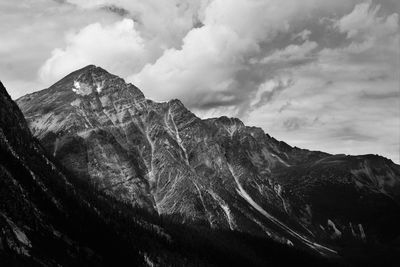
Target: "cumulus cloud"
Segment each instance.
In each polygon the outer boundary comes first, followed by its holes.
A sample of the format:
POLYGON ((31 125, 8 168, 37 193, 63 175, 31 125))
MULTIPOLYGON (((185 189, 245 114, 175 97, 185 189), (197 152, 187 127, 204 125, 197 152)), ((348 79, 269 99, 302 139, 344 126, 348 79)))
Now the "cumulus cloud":
MULTIPOLYGON (((394 0, 234 0, 147 0, 69 0, 61 1, 40 0, 40 7, 34 10, 41 14, 38 25, 12 32, 0 26, 2 36, 24 36, 19 32, 36 32, 43 27, 52 35, 45 35, 46 49, 34 48, 41 56, 32 60, 36 65, 25 64, 30 82, 40 65, 39 82, 49 85, 69 72, 86 64, 97 64, 121 76, 141 88, 147 97, 157 100, 180 99, 197 114, 203 117, 226 115, 239 117, 248 124, 261 126, 269 133, 294 145, 337 153, 379 153, 400 161, 398 153, 399 141, 398 76, 399 36, 398 1, 394 0), (48 21, 43 19, 46 15, 52 18, 48 21)), ((9 37, 0 43, 0 52, 9 64, 17 58, 27 58, 28 53, 16 48, 21 42, 9 37)), ((0 20, 9 23, 13 21, 1 12, 0 20)), ((4 62, 0 69, 12 73, 4 62)), ((32 9, 32 1, 21 1, 32 9)), ((32 40, 42 38, 37 34, 30 36, 32 40)), ((4 10, 15 10, 8 3, 4 10)), ((21 86, 29 81, 15 83, 21 86)))
POLYGON ((299 45, 295 45, 293 44, 289 45, 285 48, 277 51, 271 55, 264 58, 259 62, 263 64, 285 63, 285 64, 289 63, 296 64, 297 61, 299 64, 312 58, 313 55, 312 52, 314 50, 319 46, 316 42, 306 40, 305 42, 299 45))
POLYGON ((288 78, 278 78, 280 79, 273 80, 269 80, 266 82, 260 85, 258 89, 255 94, 255 97, 251 100, 250 105, 250 110, 254 110, 265 105, 266 104, 274 100, 274 96, 275 97, 282 91, 289 88, 294 85, 294 83, 292 79, 288 78))
POLYGON ((103 25, 111 24, 116 20, 115 17, 103 11, 99 12, 90 10, 85 11, 77 9, 72 6, 51 0, 39 0, 35 1, 25 0, 14 1, 0 0, 0 55, 1 59, 0 64, 0 78, 9 90, 12 97, 16 98, 30 92, 46 88, 57 80, 43 81, 38 77, 38 70, 49 57, 52 50, 58 47, 63 49, 65 45, 65 33, 69 31, 76 31, 88 25, 101 21, 103 25))
POLYGON ((164 49, 171 47, 176 47, 180 45, 184 36, 196 25, 201 21, 203 15, 204 9, 211 0, 171 0, 167 1, 159 0, 148 0, 144 1, 138 0, 87 0, 83 1, 79 0, 67 0, 67 2, 84 9, 103 9, 108 10, 122 16, 131 18, 137 22, 137 27, 147 39, 153 40, 155 46, 159 46, 164 49))
POLYGON ((193 30, 184 38, 182 49, 170 49, 165 51, 162 57, 157 60, 154 64, 149 64, 144 67, 142 71, 128 79, 144 89, 147 94, 151 97, 160 100, 165 100, 170 98, 179 97, 185 101, 191 106, 207 104, 207 95, 212 94, 227 93, 231 90, 235 90, 234 87, 238 81, 234 79, 236 74, 240 71, 245 69, 241 62, 246 59, 243 57, 249 56, 258 50, 257 45, 249 39, 241 38, 237 33, 222 25, 209 25, 193 30))
MULTIPOLYGON (((165 50, 162 56, 154 63, 146 65, 141 72, 132 75, 128 79, 142 88, 150 97, 160 100, 177 97, 182 99, 191 107, 201 109, 210 107, 208 100, 212 96, 225 95, 225 106, 229 103, 233 105, 242 102, 244 106, 250 101, 249 97, 268 79, 274 79, 271 68, 263 67, 253 63, 269 50, 268 45, 280 34, 288 33, 291 23, 299 21, 301 17, 309 14, 315 1, 305 1, 301 3, 290 1, 280 1, 268 0, 264 1, 248 0, 229 1, 225 0, 214 0, 205 9, 201 28, 192 29, 184 38, 181 48, 172 48, 165 50)), ((317 43, 307 42, 300 47, 294 46, 287 48, 286 54, 292 53, 292 57, 296 57, 296 49, 314 49, 317 43)), ((238 114, 243 107, 238 107, 238 114)))
POLYGON ((389 33, 393 33, 396 31, 398 23, 398 14, 395 13, 391 15, 386 17, 381 17, 377 15, 381 7, 380 5, 372 6, 371 3, 366 2, 355 6, 354 10, 349 14, 341 18, 337 23, 337 27, 343 32, 347 33, 348 38, 358 39, 360 38, 364 39, 368 33, 370 37, 378 37, 385 34, 389 33))
POLYGON ((42 80, 51 81, 61 78, 74 70, 89 64, 96 64, 101 66, 120 75, 125 75, 131 71, 139 70, 146 61, 148 57, 144 42, 139 33, 135 30, 133 20, 128 19, 124 19, 111 25, 104 26, 99 23, 90 24, 76 33, 69 33, 66 38, 67 45, 65 49, 54 49, 51 56, 40 69, 39 73, 42 80))

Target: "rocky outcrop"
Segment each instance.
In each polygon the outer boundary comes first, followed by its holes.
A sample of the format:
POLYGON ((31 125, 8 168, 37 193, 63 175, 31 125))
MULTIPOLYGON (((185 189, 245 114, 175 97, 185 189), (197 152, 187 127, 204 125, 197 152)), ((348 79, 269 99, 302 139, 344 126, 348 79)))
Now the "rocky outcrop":
POLYGON ((245 126, 239 119, 225 117, 202 120, 189 111, 179 100, 159 103, 146 99, 140 90, 134 86, 98 67, 90 65, 67 76, 49 88, 20 98, 16 101, 24 114, 32 132, 41 142, 47 151, 60 161, 68 170, 110 196, 135 207, 143 208, 155 214, 176 216, 181 222, 195 222, 216 229, 230 229, 262 236, 267 236, 284 243, 311 249, 325 255, 334 255, 347 239, 362 241, 370 240, 385 242, 396 238, 400 234, 397 225, 400 221, 400 167, 389 160, 376 156, 343 156, 305 150, 290 146, 271 137, 259 128, 245 126))
MULTIPOLYGON (((231 231, 222 231, 199 225, 173 223, 175 219, 150 213, 143 209, 133 209, 128 199, 124 199, 129 204, 124 204, 105 194, 117 195, 118 191, 97 190, 82 178, 78 179, 65 170, 50 153, 46 152, 41 145, 31 134, 21 112, 0 83, 0 266, 235 266, 291 266, 293 262, 318 266, 325 266, 331 262, 308 253, 267 240, 231 231)), ((113 154, 124 150, 123 146, 120 150, 113 150, 103 160, 117 156, 113 154)), ((61 141, 58 145, 62 149, 67 142, 61 141)), ((147 166, 130 167, 136 171, 147 166)), ((101 188, 104 184, 96 182, 96 187, 101 188)), ((121 193, 121 199, 126 196, 121 193)), ((149 189, 143 188, 143 192, 149 189)))
MULTIPOLYGON (((118 250, 125 251, 123 247, 125 243, 115 235, 108 234, 109 230, 101 214, 83 196, 79 194, 77 189, 47 154, 36 139, 32 137, 22 114, 18 107, 12 100, 0 82, 0 266, 31 266, 82 265, 105 264, 118 254, 118 250), (115 248, 108 249, 109 254, 104 253, 105 245, 109 241, 115 248), (92 233, 105 232, 103 236, 94 237, 92 233)), ((136 252, 132 251, 132 262, 135 262, 136 252)))

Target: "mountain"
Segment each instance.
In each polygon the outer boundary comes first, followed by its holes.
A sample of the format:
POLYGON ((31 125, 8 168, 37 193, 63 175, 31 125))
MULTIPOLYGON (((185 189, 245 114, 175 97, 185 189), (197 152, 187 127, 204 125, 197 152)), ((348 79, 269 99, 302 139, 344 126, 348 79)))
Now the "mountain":
POLYGON ((175 223, 173 218, 159 216, 143 209, 135 209, 129 204, 125 204, 99 191, 85 180, 70 173, 50 154, 46 152, 37 139, 32 136, 21 112, 0 82, 0 266, 236 266, 290 266, 294 263, 318 266, 331 266, 339 262, 328 261, 315 255, 265 239, 234 231, 224 231, 200 225, 175 223))
POLYGON ((274 240, 292 246, 330 257, 354 252, 370 246, 398 247, 400 214, 400 166, 385 158, 373 155, 356 156, 334 155, 292 147, 271 137, 259 128, 246 126, 238 119, 225 117, 203 120, 197 117, 178 100, 160 103, 148 100, 138 88, 98 67, 91 65, 70 74, 47 89, 27 95, 17 100, 33 134, 40 141, 47 153, 56 158, 69 173, 108 196, 131 207, 145 210, 155 216, 167 216, 184 225, 198 225, 218 230, 236 231, 274 240))
MULTIPOLYGON (((32 137, 22 113, 11 99, 0 82, 0 208, 0 266, 22 266, 89 265, 110 262, 119 262, 118 259, 123 259, 123 252, 128 253, 130 246, 116 235, 110 232, 110 228, 105 221, 103 216, 78 191, 55 163, 47 155, 38 141, 32 137), (99 231, 104 234, 99 236, 99 231)), ((132 251, 130 259, 134 264, 138 256, 136 251, 132 251)))

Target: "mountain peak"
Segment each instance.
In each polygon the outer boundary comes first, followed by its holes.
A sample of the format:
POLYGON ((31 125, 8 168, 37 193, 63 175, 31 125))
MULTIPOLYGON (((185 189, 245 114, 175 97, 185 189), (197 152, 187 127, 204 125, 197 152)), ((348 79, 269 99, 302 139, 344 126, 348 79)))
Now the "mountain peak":
POLYGON ((71 73, 71 74, 88 73, 109 73, 106 70, 98 66, 91 64, 76 70, 71 73))
POLYGON ((91 64, 72 72, 51 86, 47 89, 33 93, 36 94, 41 94, 49 90, 48 94, 58 92, 58 99, 62 94, 63 98, 67 96, 68 100, 73 99, 77 97, 101 95, 115 93, 121 90, 127 89, 131 91, 140 98, 144 98, 143 93, 138 88, 131 84, 126 83, 125 80, 113 74, 98 66, 91 64))
POLYGON ((329 246, 336 248, 341 241, 362 242, 369 240, 377 240, 382 236, 397 238, 400 209, 400 168, 392 164, 368 159, 372 156, 347 157, 293 148, 267 135, 261 128, 245 126, 239 119, 226 117, 202 120, 192 113, 177 99, 161 103, 145 99, 141 90, 93 64, 72 73, 50 88, 18 100, 19 105, 26 117, 31 131, 42 143, 47 152, 57 158, 69 172, 88 181, 98 190, 122 202, 155 214, 178 216, 182 222, 193 222, 219 229, 228 229, 268 237, 280 242, 326 255, 337 255, 329 246), (380 221, 373 220, 369 214, 380 214, 380 221))
POLYGON ((82 68, 81 69, 81 70, 86 69, 92 69, 97 68, 97 66, 93 64, 90 64, 82 68))
POLYGON ((123 102, 128 100, 138 102, 142 102, 146 99, 143 94, 138 88, 131 84, 125 82, 125 80, 115 75, 110 73, 102 68, 91 64, 75 71, 69 74, 48 88, 22 97, 17 100, 18 104, 29 114, 34 114, 39 113, 43 114, 62 113, 70 114, 74 109, 94 110, 98 111, 112 107, 115 101, 119 101, 123 102))
POLYGON ((105 70, 100 67, 93 65, 88 65, 71 73, 66 76, 51 86, 49 89, 58 90, 64 90, 68 88, 72 88, 72 92, 73 91, 78 94, 85 95, 92 93, 91 89, 96 88, 99 92, 100 84, 106 80, 113 80, 118 77, 109 73, 105 70))

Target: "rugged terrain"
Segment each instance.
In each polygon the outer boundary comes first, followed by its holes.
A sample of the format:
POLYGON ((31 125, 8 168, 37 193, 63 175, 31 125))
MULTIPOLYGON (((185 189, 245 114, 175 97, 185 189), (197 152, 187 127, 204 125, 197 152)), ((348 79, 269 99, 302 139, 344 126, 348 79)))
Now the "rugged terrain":
MULTIPOLYGON (((0 265, 5 266, 68 265, 83 265, 110 262, 115 257, 122 259, 123 252, 130 252, 129 245, 112 233, 103 216, 76 189, 71 182, 49 158, 37 140, 32 137, 21 112, 0 83, 0 219, 0 265), (111 248, 106 247, 106 243, 113 244, 111 248), (104 232, 103 236, 97 236, 98 232, 104 232)), ((137 251, 132 251, 132 263, 137 260, 137 251)))
POLYGON ((233 230, 271 239, 288 245, 308 249, 325 256, 335 256, 349 246, 362 247, 366 244, 378 244, 396 248, 398 243, 400 216, 400 167, 389 160, 375 155, 354 156, 334 155, 292 147, 271 137, 259 128, 246 126, 238 119, 225 117, 202 120, 189 111, 179 100, 159 103, 147 99, 138 88, 98 67, 91 65, 72 73, 47 89, 19 98, 17 102, 23 113, 34 136, 39 139, 46 151, 60 161, 65 168, 82 181, 86 181, 105 194, 131 206, 146 210, 152 214, 174 217, 178 222, 199 224, 215 229, 233 230))
POLYGON ((341 260, 327 260, 305 250, 290 247, 267 239, 229 230, 214 229, 200 224, 182 224, 173 217, 161 216, 142 208, 138 209, 133 208, 130 200, 125 204, 111 196, 117 193, 113 191, 105 193, 100 191, 83 177, 77 177, 70 173, 50 154, 45 151, 40 143, 31 134, 21 112, 0 82, 0 266, 235 266, 289 266, 293 263, 320 266, 338 264, 341 260))

